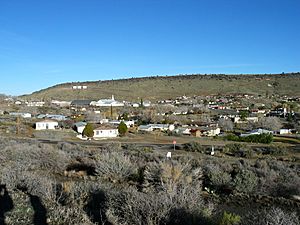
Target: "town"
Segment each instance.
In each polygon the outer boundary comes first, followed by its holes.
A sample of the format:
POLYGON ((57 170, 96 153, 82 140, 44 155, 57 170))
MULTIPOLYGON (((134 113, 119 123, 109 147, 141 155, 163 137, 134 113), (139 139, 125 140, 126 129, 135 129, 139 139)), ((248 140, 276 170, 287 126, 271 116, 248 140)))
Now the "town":
MULTIPOLYGON (((48 102, 40 101, 26 101, 22 99, 3 97, 1 101, 1 134, 15 134, 26 137, 37 137, 47 139, 63 136, 68 140, 76 138, 84 140, 88 139, 101 140, 127 136, 134 141, 137 136, 149 137, 149 134, 163 136, 184 137, 224 137, 232 135, 243 137, 251 135, 270 134, 277 136, 283 136, 294 137, 299 133, 300 125, 299 107, 300 97, 274 96, 269 97, 257 95, 243 94, 237 94, 221 96, 217 95, 201 96, 179 96, 172 99, 163 99, 155 102, 151 102, 145 99, 140 99, 135 102, 116 100, 114 96, 108 99, 90 100, 75 99, 72 101, 52 100, 48 102), (87 135, 84 131, 89 123, 93 132, 87 135), (125 124, 125 128, 120 130, 120 124, 125 124)), ((74 86, 73 88, 87 89, 87 86, 74 86)))

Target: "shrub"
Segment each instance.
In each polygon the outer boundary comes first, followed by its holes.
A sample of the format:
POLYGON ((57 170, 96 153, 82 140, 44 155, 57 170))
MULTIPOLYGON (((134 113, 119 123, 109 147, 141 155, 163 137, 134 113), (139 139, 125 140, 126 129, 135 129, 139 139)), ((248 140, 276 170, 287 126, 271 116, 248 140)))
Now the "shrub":
POLYGON ((244 137, 233 135, 235 134, 231 134, 226 136, 226 139, 230 141, 248 142, 255 143, 263 143, 268 144, 272 142, 273 140, 273 135, 271 134, 260 134, 256 135, 242 136, 244 137))
POLYGON ((129 157, 120 152, 108 152, 100 154, 99 154, 94 157, 96 157, 95 170, 98 176, 103 177, 101 178, 107 179, 113 182, 119 182, 125 180, 127 180, 131 175, 136 173, 138 168, 135 162, 132 162, 129 157))
POLYGON ((229 213, 225 211, 224 212, 222 218, 220 220, 219 225, 235 225, 240 223, 241 222, 241 218, 240 216, 233 213, 229 213))
POLYGON ((252 212, 245 216, 245 219, 244 219, 242 224, 245 225, 269 224, 272 225, 299 225, 300 223, 300 222, 299 218, 295 212, 286 212, 279 208, 273 207, 271 209, 263 210, 264 211, 259 211, 255 213, 252 212))
POLYGON ((209 185, 213 187, 213 188, 217 190, 221 190, 224 188, 229 186, 231 182, 231 175, 224 170, 220 168, 221 167, 217 164, 208 164, 206 167, 206 171, 208 179, 209 185))
POLYGON ((196 142, 192 141, 194 142, 185 143, 184 145, 184 149, 187 151, 194 152, 199 152, 204 153, 205 149, 200 143, 196 142))
POLYGON ((256 176, 252 171, 248 170, 241 170, 236 176, 233 181, 233 184, 236 191, 241 192, 249 193, 252 192, 257 185, 258 180, 256 176))

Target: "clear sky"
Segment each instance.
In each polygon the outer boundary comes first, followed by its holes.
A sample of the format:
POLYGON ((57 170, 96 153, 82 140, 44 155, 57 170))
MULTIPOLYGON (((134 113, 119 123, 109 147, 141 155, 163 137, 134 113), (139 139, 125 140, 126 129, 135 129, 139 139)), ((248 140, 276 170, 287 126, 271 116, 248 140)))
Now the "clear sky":
POLYGON ((225 74, 300 72, 300 0, 294 0, 0 0, 0 74, 1 80, 0 93, 16 95, 30 93, 63 82, 94 80, 100 80, 157 75, 169 75, 199 73, 227 73, 225 74))

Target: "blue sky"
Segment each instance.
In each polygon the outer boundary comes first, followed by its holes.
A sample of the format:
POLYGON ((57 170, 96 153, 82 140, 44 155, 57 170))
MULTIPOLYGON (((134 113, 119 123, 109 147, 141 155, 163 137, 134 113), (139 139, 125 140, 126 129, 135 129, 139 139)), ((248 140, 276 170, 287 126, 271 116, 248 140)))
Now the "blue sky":
POLYGON ((294 0, 108 0, 0 0, 0 74, 1 80, 0 93, 16 95, 30 93, 63 82, 94 80, 100 80, 157 75, 168 75, 198 73, 224 73, 228 74, 300 72, 300 0, 294 0))

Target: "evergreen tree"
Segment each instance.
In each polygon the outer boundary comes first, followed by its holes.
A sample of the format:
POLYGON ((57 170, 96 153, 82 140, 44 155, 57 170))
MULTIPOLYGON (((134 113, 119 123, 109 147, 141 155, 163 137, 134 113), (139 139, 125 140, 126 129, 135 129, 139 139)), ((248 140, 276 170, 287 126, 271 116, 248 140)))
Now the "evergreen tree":
POLYGON ((91 139, 94 135, 94 130, 92 124, 88 123, 85 127, 82 134, 84 134, 82 135, 88 137, 88 139, 91 139))
POLYGON ((121 136, 125 136, 126 133, 128 128, 127 127, 127 126, 123 121, 119 124, 118 131, 120 135, 121 136))

